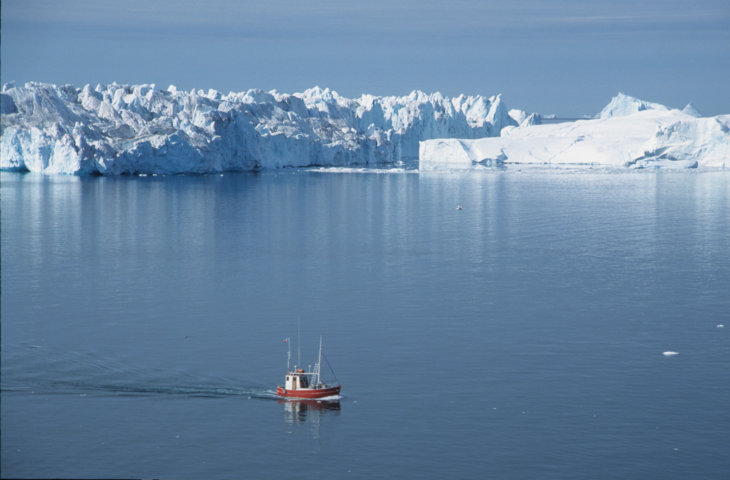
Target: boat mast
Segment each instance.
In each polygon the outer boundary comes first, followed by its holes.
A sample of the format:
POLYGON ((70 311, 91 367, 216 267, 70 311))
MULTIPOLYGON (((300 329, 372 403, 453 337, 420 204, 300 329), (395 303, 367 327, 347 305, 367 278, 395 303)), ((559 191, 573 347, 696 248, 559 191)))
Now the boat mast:
POLYGON ((286 342, 288 346, 287 365, 287 374, 290 370, 291 350, 291 343, 290 338, 287 337, 286 342))
POLYGON ((317 385, 318 386, 321 382, 321 367, 322 345, 322 336, 320 336, 320 342, 318 360, 316 366, 316 380, 315 385, 317 385))

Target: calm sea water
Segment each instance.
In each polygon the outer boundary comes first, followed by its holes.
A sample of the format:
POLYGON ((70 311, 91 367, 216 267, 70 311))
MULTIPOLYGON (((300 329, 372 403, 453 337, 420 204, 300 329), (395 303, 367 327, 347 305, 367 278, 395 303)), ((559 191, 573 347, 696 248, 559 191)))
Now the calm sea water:
POLYGON ((730 458, 730 173, 491 172, 482 174, 348 173, 303 171, 215 176, 84 178, 2 173, 2 477, 285 478, 420 478, 569 479, 728 478, 730 458), (322 333, 326 355, 343 387, 343 399, 332 404, 281 403, 270 394, 286 368, 285 336, 295 340, 301 323, 302 363, 312 363, 322 333))

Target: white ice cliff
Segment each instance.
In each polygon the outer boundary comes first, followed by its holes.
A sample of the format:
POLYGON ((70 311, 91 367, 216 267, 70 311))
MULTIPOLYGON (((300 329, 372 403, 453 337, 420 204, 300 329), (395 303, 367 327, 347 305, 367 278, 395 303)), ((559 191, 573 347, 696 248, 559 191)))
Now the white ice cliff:
POLYGON ((452 98, 415 91, 405 97, 383 97, 364 95, 356 99, 345 98, 327 89, 313 88, 302 93, 286 94, 256 90, 223 94, 213 90, 181 91, 172 86, 162 90, 154 85, 103 85, 78 87, 28 83, 21 87, 4 85, 0 97, 2 136, 0 144, 0 169, 68 174, 194 173, 310 165, 344 166, 354 165, 373 166, 417 159, 420 141, 435 138, 478 138, 498 135, 503 128, 517 125, 500 97, 462 96, 452 98))
POLYGON ((465 169, 515 165, 539 165, 553 168, 589 166, 631 168, 690 168, 694 167, 723 168, 730 167, 730 114, 711 117, 701 117, 691 104, 682 110, 670 109, 662 105, 642 101, 620 93, 602 111, 596 118, 563 123, 543 124, 522 120, 519 127, 510 126, 503 129, 499 137, 471 140, 448 138, 420 142, 419 171, 465 169))

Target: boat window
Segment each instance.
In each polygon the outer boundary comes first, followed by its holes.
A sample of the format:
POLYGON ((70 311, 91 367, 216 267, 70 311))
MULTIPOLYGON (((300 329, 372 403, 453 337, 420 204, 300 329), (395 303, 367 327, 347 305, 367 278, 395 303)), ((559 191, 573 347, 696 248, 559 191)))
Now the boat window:
POLYGON ((300 383, 302 388, 307 388, 308 386, 308 380, 306 376, 302 376, 301 378, 300 376, 300 383))

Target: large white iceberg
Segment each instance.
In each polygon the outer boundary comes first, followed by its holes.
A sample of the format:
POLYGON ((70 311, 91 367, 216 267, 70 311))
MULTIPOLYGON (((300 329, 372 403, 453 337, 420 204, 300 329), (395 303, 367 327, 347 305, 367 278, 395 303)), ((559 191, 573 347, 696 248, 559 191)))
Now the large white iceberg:
POLYGON ((356 99, 345 98, 328 89, 313 88, 302 93, 286 94, 256 90, 223 94, 213 90, 180 91, 173 86, 161 90, 154 85, 103 85, 78 87, 36 83, 28 83, 21 87, 5 85, 0 96, 2 119, 2 138, 0 144, 0 168, 65 174, 195 173, 295 166, 377 166, 412 160, 416 164, 420 140, 445 137, 476 138, 498 135, 503 128, 517 125, 500 97, 462 96, 452 98, 415 91, 404 97, 383 97, 364 95, 356 99))
POLYGON ((588 166, 646 168, 688 168, 697 167, 724 168, 730 165, 730 114, 703 118, 690 104, 682 110, 670 109, 662 105, 643 101, 620 93, 602 111, 597 118, 542 125, 523 121, 519 127, 506 127, 498 137, 473 140, 449 138, 424 141, 420 144, 419 171, 463 169, 500 166, 513 164, 558 167, 579 167, 588 166))

